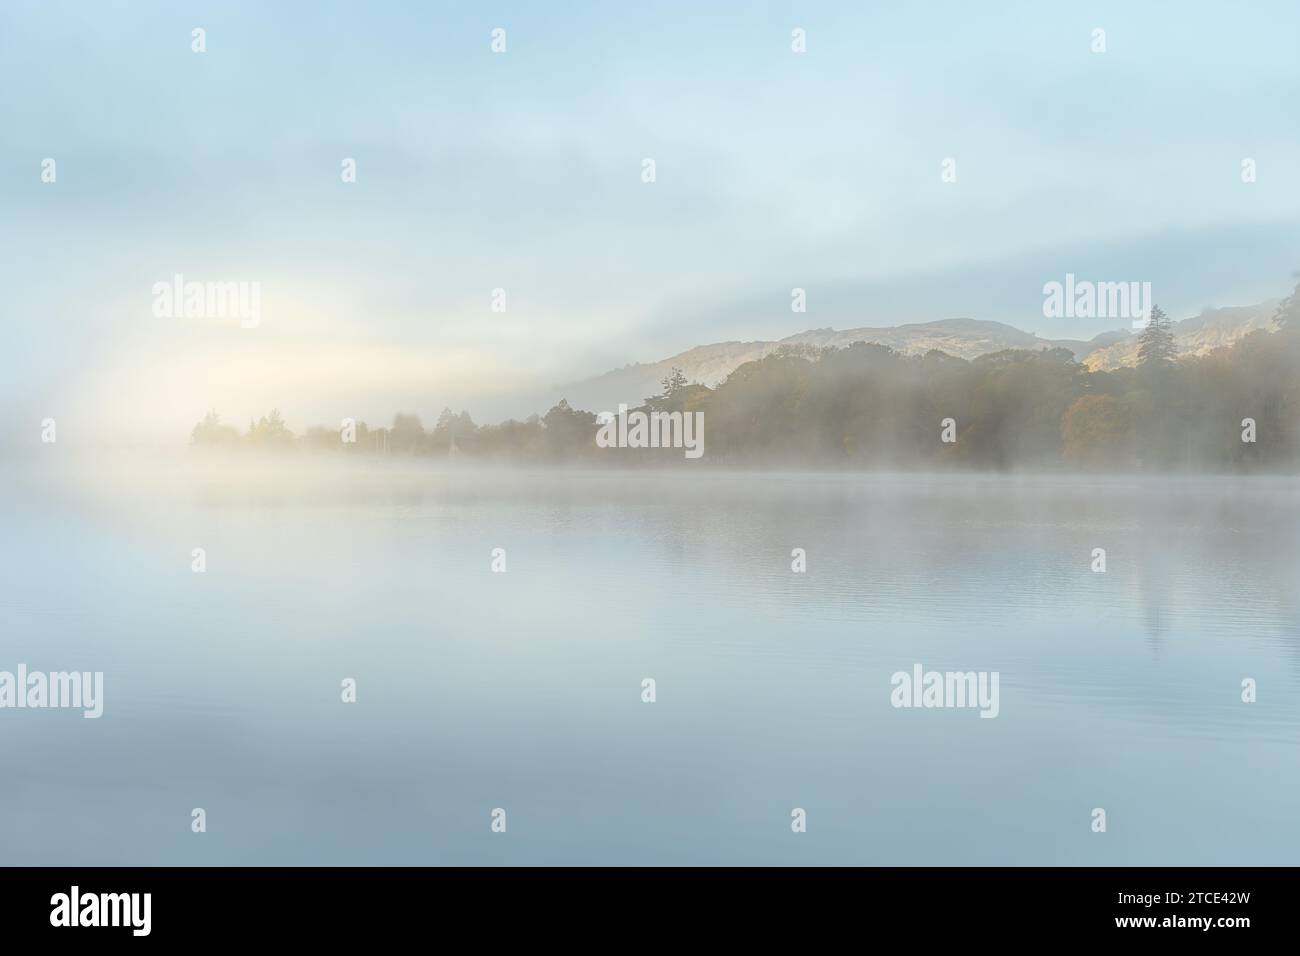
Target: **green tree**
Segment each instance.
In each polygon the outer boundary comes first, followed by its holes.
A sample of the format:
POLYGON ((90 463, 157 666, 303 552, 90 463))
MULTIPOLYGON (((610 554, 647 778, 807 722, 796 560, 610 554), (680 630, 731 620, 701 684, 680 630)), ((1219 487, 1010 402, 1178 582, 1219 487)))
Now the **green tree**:
POLYGON ((1063 454, 1067 462, 1077 465, 1098 466, 1121 462, 1128 450, 1128 419, 1126 406, 1112 395, 1092 394, 1079 397, 1068 408, 1062 419, 1063 454))
POLYGON ((277 408, 272 410, 268 416, 263 416, 255 423, 250 422, 250 427, 245 439, 249 444, 259 448, 280 449, 289 447, 293 442, 293 433, 289 431, 277 408))
POLYGON ((1177 356, 1177 347, 1171 321, 1159 306, 1153 306, 1150 318, 1140 337, 1138 357, 1139 367, 1148 368, 1164 367, 1174 362, 1177 356))
POLYGON ((551 408, 540 420, 544 430, 546 451, 550 458, 571 458, 589 456, 596 448, 594 441, 597 428, 597 419, 595 413, 573 409, 563 397, 556 406, 551 408))
POLYGON ((680 368, 673 367, 670 374, 661 380, 662 394, 645 398, 644 408, 653 411, 667 412, 682 411, 692 404, 702 394, 711 391, 705 386, 697 383, 692 385, 680 368))

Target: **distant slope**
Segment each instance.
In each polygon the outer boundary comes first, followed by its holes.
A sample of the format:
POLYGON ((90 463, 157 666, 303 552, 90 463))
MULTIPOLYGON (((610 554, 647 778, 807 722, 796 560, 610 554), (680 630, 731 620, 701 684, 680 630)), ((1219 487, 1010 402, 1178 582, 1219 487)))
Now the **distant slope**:
MULTIPOLYGON (((859 341, 883 344, 905 354, 922 354, 934 348, 965 359, 1006 349, 1040 350, 1064 346, 1091 369, 1108 369, 1136 363, 1137 335, 1128 329, 1102 333, 1090 341, 1043 339, 1003 323, 962 317, 882 328, 816 329, 798 333, 776 341, 724 342, 698 346, 654 363, 634 364, 555 389, 554 398, 566 397, 573 406, 593 410, 615 409, 621 401, 634 405, 661 391, 660 383, 675 368, 681 368, 688 380, 715 387, 740 365, 761 359, 782 346, 842 348, 859 341)), ((1197 355, 1232 342, 1256 328, 1270 328, 1276 302, 1253 306, 1211 310, 1176 324, 1175 332, 1181 349, 1197 355)))
MULTIPOLYGON (((1273 330, 1273 319, 1278 303, 1274 301, 1251 306, 1208 309, 1197 316, 1174 323, 1175 338, 1180 354, 1203 355, 1216 348, 1230 345, 1247 334, 1258 329, 1273 330)), ((1139 333, 1129 332, 1110 345, 1092 351, 1081 360, 1091 370, 1111 370, 1136 364, 1139 344, 1139 333)))
POLYGON ((818 347, 830 346, 840 348, 862 341, 886 345, 904 354, 922 354, 935 348, 952 355, 968 359, 987 353, 1010 349, 1040 350, 1060 346, 1076 351, 1086 347, 1086 343, 1072 340, 1046 340, 1003 323, 965 318, 955 318, 925 323, 917 323, 884 328, 858 328, 841 331, 829 329, 812 330, 787 337, 776 344, 797 344, 818 347))

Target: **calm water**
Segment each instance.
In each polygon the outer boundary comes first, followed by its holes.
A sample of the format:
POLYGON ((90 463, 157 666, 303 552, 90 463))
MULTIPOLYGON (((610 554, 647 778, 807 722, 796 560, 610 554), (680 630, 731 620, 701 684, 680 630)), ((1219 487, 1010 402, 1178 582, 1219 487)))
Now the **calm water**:
POLYGON ((145 478, 86 467, 76 478, 10 469, 0 480, 0 670, 103 670, 105 716, 85 721, 77 711, 0 710, 0 861, 11 864, 853 863, 858 864, 1295 864, 1300 847, 1300 482, 1281 479, 1181 480, 669 474, 455 474, 366 468, 340 475, 175 468, 145 478), (890 706, 890 675, 919 663, 928 669, 1000 672, 1000 716, 988 720, 973 710, 904 710, 890 706), (207 810, 207 833, 191 833, 191 808, 207 810), (1107 809, 1107 833, 1090 831, 1092 808, 1107 809), (494 807, 507 810, 507 833, 489 832, 494 807), (793 807, 807 810, 807 833, 790 832, 793 807), (358 702, 340 702, 342 679, 357 680, 358 702), (207 573, 191 573, 193 547, 206 548, 207 573), (1107 573, 1090 571, 1093 548, 1107 549, 1107 573), (790 572, 794 547, 807 550, 807 573, 790 572), (1258 703, 1240 701, 1245 677, 1258 681, 1258 703), (507 573, 491 572, 492 550, 506 548, 507 573), (657 681, 657 703, 640 701, 644 677, 657 681))

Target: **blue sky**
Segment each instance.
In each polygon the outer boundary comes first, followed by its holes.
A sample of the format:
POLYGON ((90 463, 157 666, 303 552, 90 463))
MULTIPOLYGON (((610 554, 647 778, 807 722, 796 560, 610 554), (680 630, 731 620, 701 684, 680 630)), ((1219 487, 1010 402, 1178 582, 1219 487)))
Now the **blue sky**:
POLYGON ((0 398, 24 415, 106 416, 173 433, 214 405, 235 421, 277 403, 296 426, 355 414, 377 420, 402 407, 433 417, 444 404, 465 405, 480 418, 527 413, 523 398, 548 385, 712 341, 960 316, 1001 320, 1051 338, 1081 338, 1123 323, 1043 318, 1041 284, 1071 272, 1100 280, 1152 280, 1156 297, 1174 316, 1280 296, 1300 261, 1300 71, 1295 54, 1300 8, 1295 3, 641 3, 46 3, 0 6, 0 273, 8 296, 0 398), (264 314, 259 328, 152 316, 150 286, 178 272, 195 279, 260 281, 264 314), (789 312, 791 287, 808 289, 808 314, 789 312), (58 183, 40 183, 42 158, 57 159, 58 183), (489 311, 491 289, 507 289, 507 314, 489 311), (358 182, 340 182, 342 158, 357 159, 358 182), (807 54, 790 52, 792 28, 807 30, 807 54), (492 28, 506 28, 508 52, 491 53, 492 28), (1241 183, 1242 158, 1257 160, 1258 182, 1241 183), (191 53, 192 28, 207 30, 207 53, 191 53), (653 186, 639 180, 642 157, 658 164, 653 186), (940 162, 956 159, 957 182, 941 183, 940 162), (1096 27, 1106 30, 1106 53, 1090 52, 1096 27))

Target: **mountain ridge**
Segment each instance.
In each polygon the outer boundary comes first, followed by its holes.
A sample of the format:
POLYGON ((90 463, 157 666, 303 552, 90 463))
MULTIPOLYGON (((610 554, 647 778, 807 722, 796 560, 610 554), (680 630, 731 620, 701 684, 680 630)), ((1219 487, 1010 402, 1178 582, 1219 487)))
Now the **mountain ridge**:
MULTIPOLYGON (((924 322, 881 327, 861 327, 839 330, 827 327, 800 331, 776 340, 731 340, 694 346, 664 359, 645 363, 634 363, 552 389, 556 398, 567 398, 575 408, 611 409, 622 403, 635 405, 660 391, 660 383, 675 368, 681 369, 689 381, 715 387, 742 364, 762 359, 782 348, 843 348, 860 341, 885 345, 905 354, 921 354, 936 349, 967 360, 1006 349, 1040 350, 1065 347, 1091 371, 1106 371, 1136 364, 1139 330, 1117 329, 1100 333, 1089 339, 1047 339, 999 321, 957 317, 924 322)), ((1174 323, 1173 329, 1180 354, 1199 355, 1230 344, 1257 329, 1272 329, 1277 300, 1250 305, 1210 309, 1174 323)))

